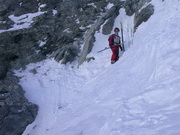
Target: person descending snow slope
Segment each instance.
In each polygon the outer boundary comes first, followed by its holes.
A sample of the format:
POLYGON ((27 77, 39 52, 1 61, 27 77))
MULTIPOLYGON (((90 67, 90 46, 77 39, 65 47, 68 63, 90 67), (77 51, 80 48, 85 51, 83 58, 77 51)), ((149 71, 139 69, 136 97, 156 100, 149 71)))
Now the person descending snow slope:
POLYGON ((116 27, 114 30, 115 33, 111 35, 110 36, 108 40, 109 41, 109 45, 112 51, 111 64, 114 64, 117 60, 118 62, 119 56, 119 48, 120 48, 122 52, 121 40, 120 42, 120 36, 118 34, 120 30, 118 30, 120 29, 116 27))

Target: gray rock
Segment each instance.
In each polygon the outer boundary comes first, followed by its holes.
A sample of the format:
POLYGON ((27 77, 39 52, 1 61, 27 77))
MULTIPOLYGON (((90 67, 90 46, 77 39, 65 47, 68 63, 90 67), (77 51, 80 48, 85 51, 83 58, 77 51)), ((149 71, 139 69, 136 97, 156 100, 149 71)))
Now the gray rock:
POLYGON ((32 74, 37 74, 37 73, 36 69, 32 69, 28 72, 34 73, 32 74))
POLYGON ((135 14, 134 21, 134 32, 135 32, 137 28, 142 22, 146 22, 154 12, 154 6, 151 4, 147 4, 152 0, 127 0, 124 5, 125 10, 127 15, 132 16, 134 14, 135 14))
POLYGON ((7 17, 0 17, 0 31, 1 29, 4 30, 11 28, 14 23, 14 22, 7 17))
POLYGON ((19 57, 13 53, 9 53, 11 52, 7 53, 4 53, 0 55, 0 80, 3 80, 6 76, 7 73, 9 69, 9 66, 10 62, 15 60, 19 57))
POLYGON ((128 16, 131 16, 137 11, 138 7, 137 9, 138 5, 138 0, 128 0, 125 2, 125 6, 124 6, 126 13, 128 16))
POLYGON ((135 16, 134 29, 136 30, 139 25, 143 22, 146 22, 150 17, 150 16, 154 14, 154 6, 151 4, 150 4, 144 8, 135 16))
MULTIPOLYGON (((14 10, 13 13, 15 16, 19 16, 23 14, 32 13, 39 11, 38 10, 38 4, 39 4, 37 0, 30 0, 32 1, 26 0, 22 0, 20 4, 18 1, 18 4, 14 5, 13 6, 14 6, 14 10)), ((11 7, 12 5, 13 4, 10 5, 11 7)), ((14 0, 17 1, 19 0, 14 0)))
POLYGON ((76 55, 77 57, 78 52, 77 48, 67 48, 69 49, 65 50, 63 58, 61 64, 66 64, 68 62, 72 62, 74 59, 76 55))
POLYGON ((95 59, 94 57, 90 57, 86 58, 86 61, 89 62, 92 60, 96 60, 95 59))
POLYGON ((8 71, 9 67, 8 63, 4 62, 0 62, 0 80, 3 80, 5 78, 8 71))
POLYGON ((53 55, 53 56, 55 59, 55 60, 59 62, 61 60, 62 60, 61 63, 62 64, 66 64, 68 62, 72 62, 76 56, 77 56, 80 51, 79 41, 76 41, 72 44, 70 44, 64 47, 63 47, 55 52, 53 55))
POLYGON ((38 106, 31 103, 26 99, 24 97, 24 93, 22 89, 18 84, 18 78, 11 74, 13 73, 9 72, 7 75, 7 77, 2 81, 0 81, 0 125, 0 134, 3 135, 21 135, 25 129, 27 125, 33 122, 37 114, 38 106))
POLYGON ((19 4, 18 0, 7 0, 9 1, 5 0, 0 0, 0 16, 6 16, 6 17, 11 14, 18 8, 19 8, 19 4))
POLYGON ((125 10, 127 15, 130 16, 131 16, 135 13, 139 13, 138 12, 145 4, 150 2, 152 0, 126 0, 125 4, 124 5, 125 10))
POLYGON ((110 15, 110 19, 109 17, 108 20, 104 25, 102 31, 102 33, 106 35, 110 34, 113 28, 115 18, 119 15, 119 11, 120 7, 119 6, 117 7, 112 8, 109 14, 110 15))

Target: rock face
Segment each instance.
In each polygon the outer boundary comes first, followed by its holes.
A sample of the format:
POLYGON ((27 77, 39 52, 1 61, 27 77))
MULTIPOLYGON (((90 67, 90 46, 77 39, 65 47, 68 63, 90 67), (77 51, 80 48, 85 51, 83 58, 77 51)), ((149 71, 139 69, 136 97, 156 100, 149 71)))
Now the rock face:
POLYGON ((143 22, 145 22, 149 19, 152 14, 153 16, 154 10, 154 6, 151 4, 150 3, 151 0, 128 0, 125 2, 125 6, 124 6, 126 13, 129 16, 133 16, 131 15, 135 14, 134 19, 134 30, 136 30, 139 25, 143 22))
POLYGON ((102 30, 103 34, 107 35, 110 34, 114 23, 114 19, 118 16, 120 8, 124 6, 126 10, 127 15, 131 16, 131 15, 135 14, 134 28, 136 29, 142 22, 147 21, 149 17, 153 14, 154 10, 153 6, 149 4, 150 0, 128 0, 125 2, 117 0, 0 0, 0 135, 21 135, 27 125, 33 122, 37 114, 38 106, 31 103, 24 97, 24 93, 20 85, 18 85, 18 78, 14 76, 12 70, 16 69, 25 68, 27 64, 36 62, 53 57, 55 60, 64 64, 71 62, 76 58, 79 59, 79 65, 94 58, 86 58, 87 54, 91 51, 95 38, 94 36, 95 32, 99 30, 101 25, 104 24, 102 30), (109 2, 114 4, 110 9, 106 8, 109 2))
POLYGON ((137 14, 136 15, 135 17, 134 28, 136 30, 138 26, 142 23, 147 21, 150 17, 152 14, 153 16, 154 10, 154 6, 151 4, 148 5, 144 8, 137 14))
POLYGON ((18 78, 13 75, 9 72, 6 77, 7 78, 2 81, 0 81, 0 134, 3 135, 22 135, 22 134, 25 129, 27 125, 33 122, 37 114, 38 109, 37 105, 35 105, 27 101, 28 100, 24 98, 24 94, 22 89, 18 84, 18 78))
POLYGON ((5 79, 9 69, 9 65, 11 61, 13 61, 19 57, 13 53, 3 53, 5 54, 1 54, 0 57, 0 80, 1 80, 5 79))
POLYGON ((11 53, 5 53, 0 55, 0 134, 3 135, 21 135, 25 129, 27 125, 33 122, 37 114, 38 108, 38 106, 29 102, 24 96, 24 93, 22 89, 18 83, 19 82, 17 77, 15 77, 11 71, 11 64, 16 61, 19 58, 17 54, 11 53))

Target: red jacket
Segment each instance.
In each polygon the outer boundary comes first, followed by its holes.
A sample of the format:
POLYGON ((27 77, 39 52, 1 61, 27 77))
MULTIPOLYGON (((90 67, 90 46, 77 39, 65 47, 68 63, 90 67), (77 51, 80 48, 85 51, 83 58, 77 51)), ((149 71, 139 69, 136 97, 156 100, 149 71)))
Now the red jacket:
MULTIPOLYGON (((112 48, 114 45, 115 47, 114 42, 114 38, 115 34, 111 34, 113 35, 110 35, 109 40, 108 38, 110 48, 112 48)), ((121 42, 119 39, 119 46, 121 49, 122 51, 121 42)), ((120 36, 118 37, 120 38, 120 36)))

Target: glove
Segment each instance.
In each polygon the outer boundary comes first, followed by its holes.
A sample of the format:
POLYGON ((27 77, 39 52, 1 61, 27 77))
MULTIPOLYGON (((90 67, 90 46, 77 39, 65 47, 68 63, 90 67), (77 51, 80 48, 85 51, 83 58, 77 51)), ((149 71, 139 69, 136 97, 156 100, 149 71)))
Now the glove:
POLYGON ((121 46, 120 44, 119 46, 121 50, 122 52, 123 50, 121 46))

